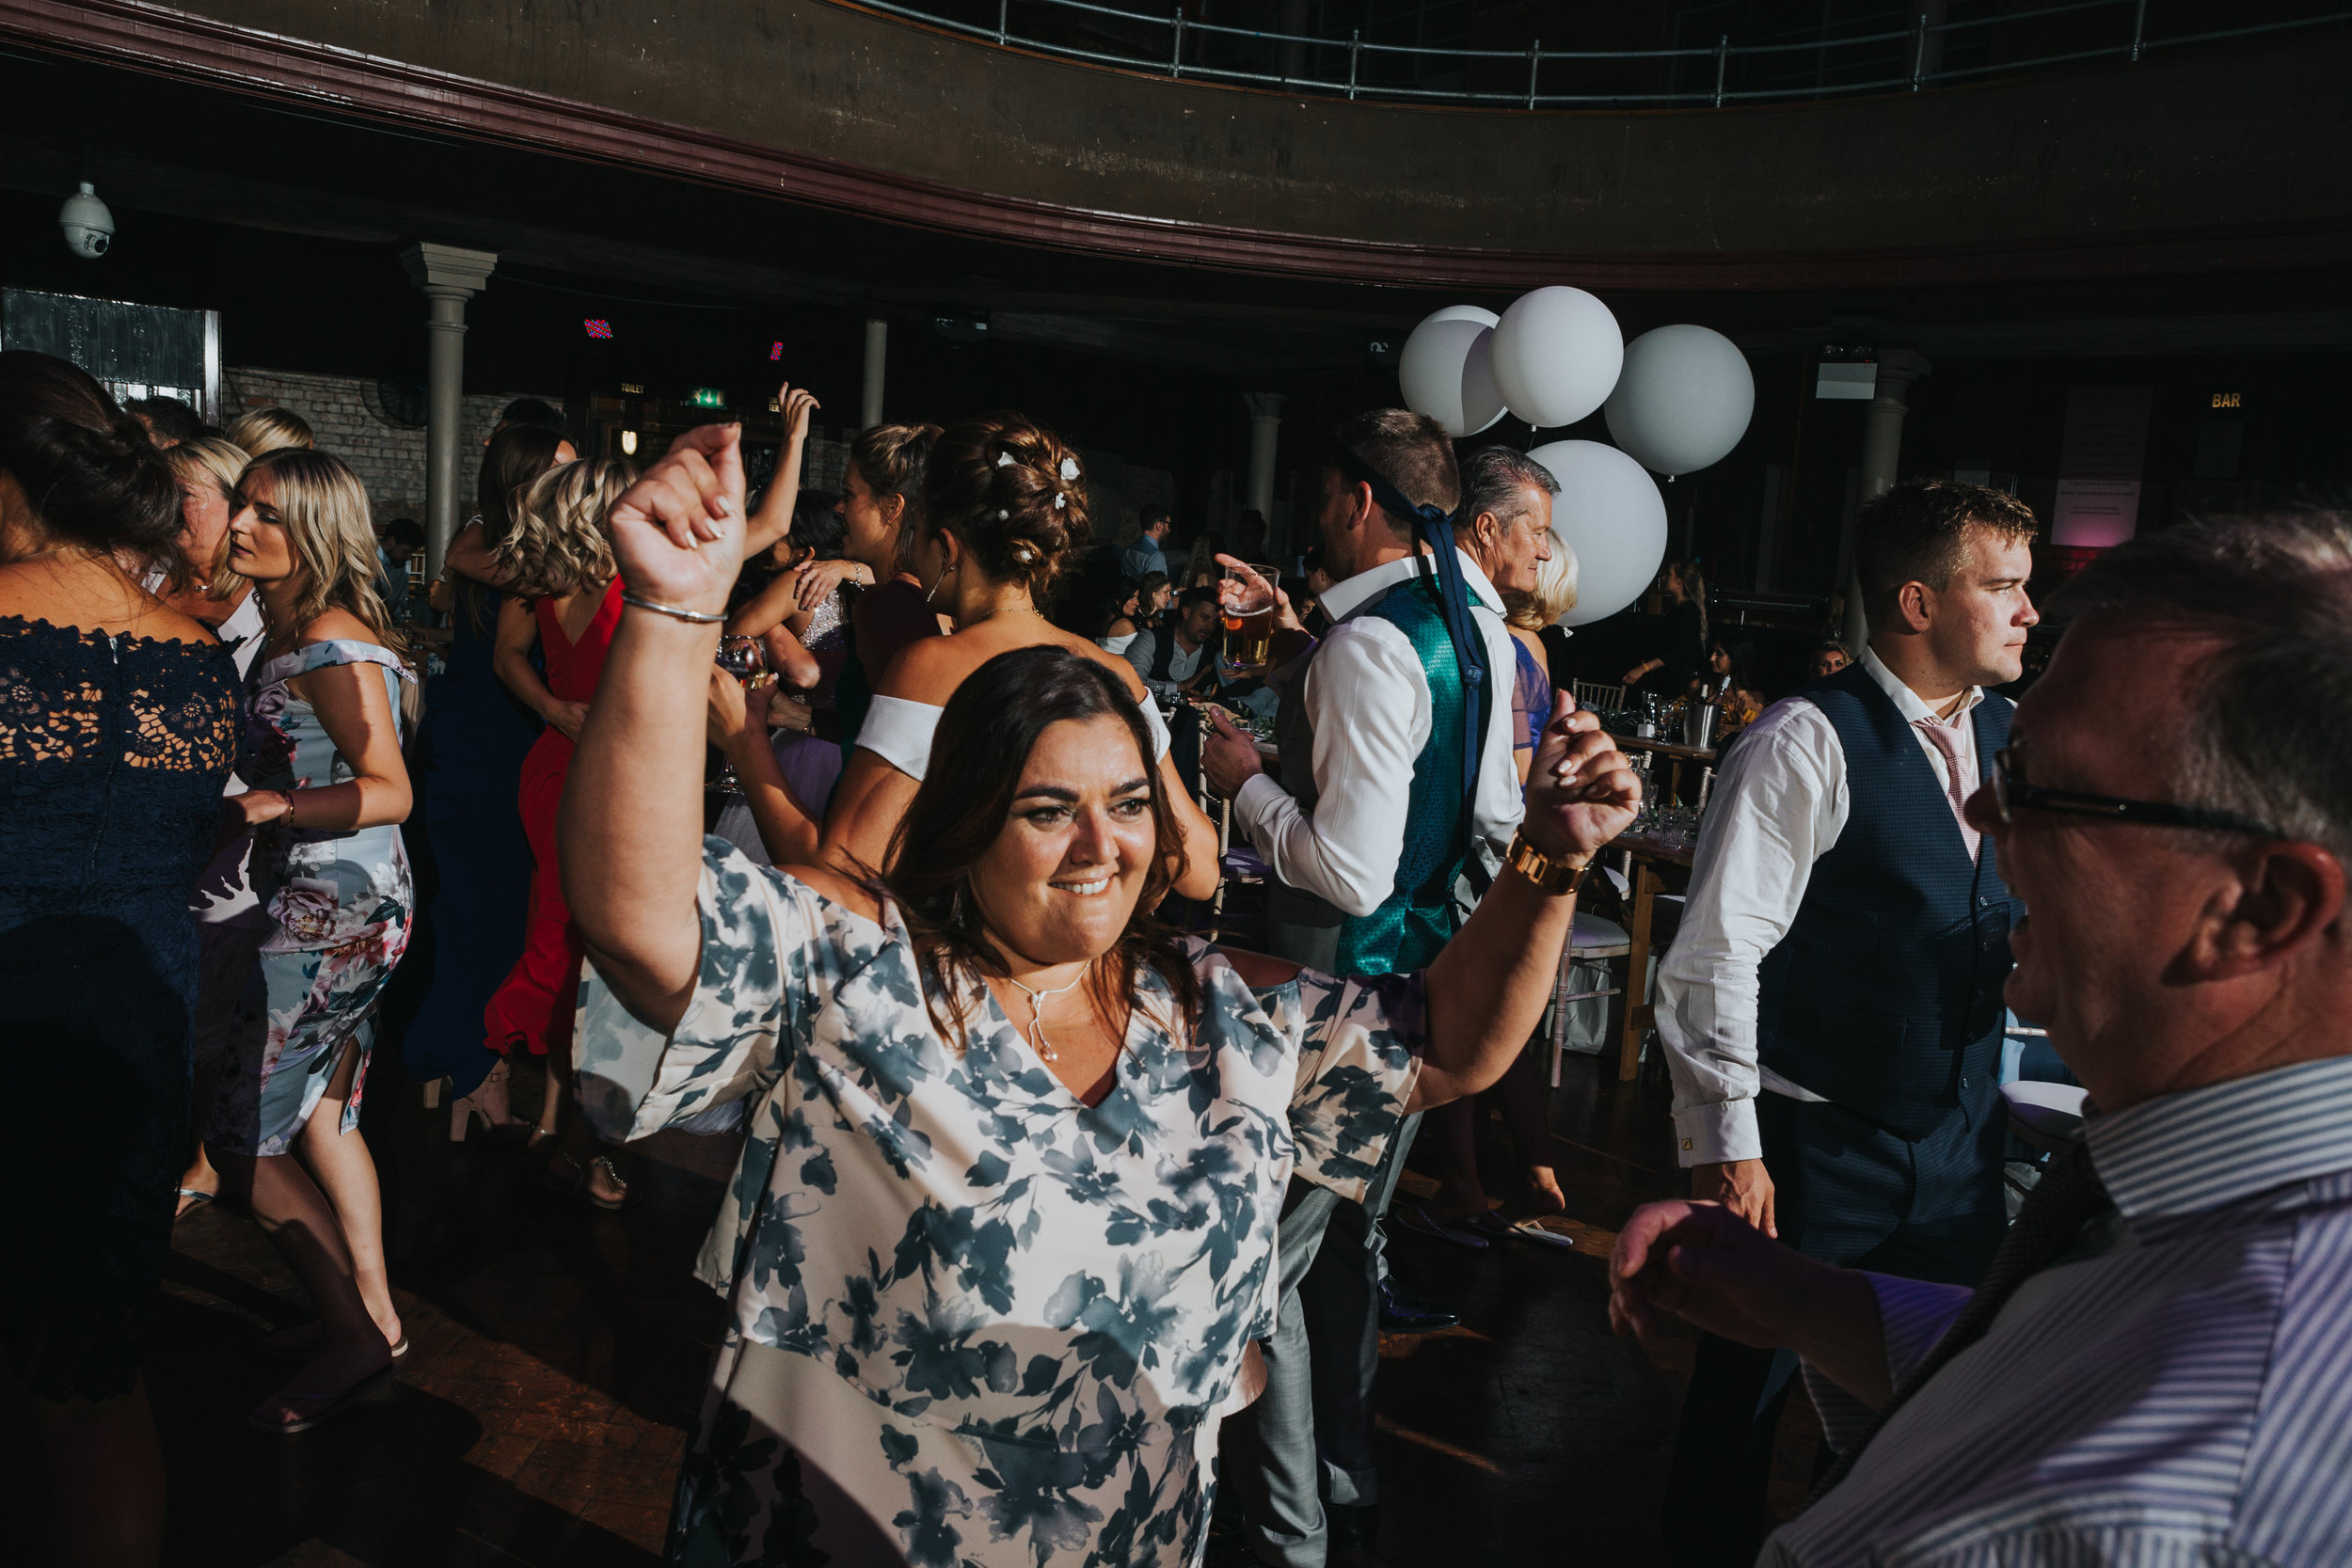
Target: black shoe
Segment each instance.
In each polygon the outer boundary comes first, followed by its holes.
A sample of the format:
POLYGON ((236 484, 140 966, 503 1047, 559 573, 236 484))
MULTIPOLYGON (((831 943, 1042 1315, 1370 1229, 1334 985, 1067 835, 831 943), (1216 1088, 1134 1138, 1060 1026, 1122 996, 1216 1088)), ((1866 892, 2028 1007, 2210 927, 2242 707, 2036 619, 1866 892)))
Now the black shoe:
POLYGON ((1414 1295, 1389 1279, 1380 1282, 1380 1327, 1383 1331, 1400 1333, 1431 1333, 1458 1326, 1459 1315, 1414 1295))
POLYGON ((1374 1550, 1377 1534, 1378 1504, 1354 1506, 1339 1505, 1326 1501, 1324 1506, 1329 1544, 1336 1551, 1353 1550, 1369 1553, 1374 1550))

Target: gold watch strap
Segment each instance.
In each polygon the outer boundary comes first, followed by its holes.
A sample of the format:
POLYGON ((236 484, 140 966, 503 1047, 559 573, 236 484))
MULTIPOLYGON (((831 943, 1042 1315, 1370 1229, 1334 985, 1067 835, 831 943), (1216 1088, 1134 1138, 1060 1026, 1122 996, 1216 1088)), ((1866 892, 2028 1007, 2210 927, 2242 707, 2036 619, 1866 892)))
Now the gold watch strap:
POLYGON ((1508 863, 1545 894, 1554 895, 1569 895, 1577 891, 1590 866, 1590 861, 1579 863, 1549 856, 1527 840, 1523 832, 1516 833, 1507 855, 1508 863))

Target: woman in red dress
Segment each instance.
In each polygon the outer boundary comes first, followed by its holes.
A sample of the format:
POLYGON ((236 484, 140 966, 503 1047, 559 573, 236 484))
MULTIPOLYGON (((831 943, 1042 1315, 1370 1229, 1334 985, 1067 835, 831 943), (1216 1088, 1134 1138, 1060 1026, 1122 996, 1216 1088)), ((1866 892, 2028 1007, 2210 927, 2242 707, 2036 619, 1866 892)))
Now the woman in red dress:
POLYGON ((619 1208, 628 1190, 609 1153, 586 1157, 589 1133, 577 1120, 568 1138, 561 1131, 564 1106, 574 1097, 571 1048, 574 1003, 585 949, 562 894, 555 825, 567 770, 620 617, 622 590, 605 531, 605 513, 635 477, 633 465, 607 460, 575 462, 550 470, 532 484, 515 527, 494 552, 498 578, 510 593, 501 607, 494 666, 501 680, 548 722, 521 769, 518 807, 534 863, 524 952, 485 1008, 485 1045, 504 1056, 519 1047, 547 1059, 550 1087, 530 1147, 534 1150, 561 1143, 549 1164, 550 1175, 603 1208, 619 1208), (533 641, 541 649, 544 676, 529 661, 533 641))

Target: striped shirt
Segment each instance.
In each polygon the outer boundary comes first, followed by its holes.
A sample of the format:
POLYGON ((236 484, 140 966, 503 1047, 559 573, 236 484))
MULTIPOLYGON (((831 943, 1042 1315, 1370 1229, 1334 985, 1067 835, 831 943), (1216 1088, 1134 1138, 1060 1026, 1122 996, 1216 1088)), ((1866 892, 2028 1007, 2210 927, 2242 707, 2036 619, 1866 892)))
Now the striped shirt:
MULTIPOLYGON (((2352 1057, 2333 1057, 2150 1101, 2087 1124, 2094 1164, 2118 1209, 2064 1260, 2024 1283, 1985 1334, 1904 1404, 1835 1493, 1772 1535, 1760 1560, 1772 1568, 2340 1568, 2352 1563, 2352 1057)), ((1923 1358, 1968 1298, 1966 1290, 1874 1275, 1894 1382, 1923 1358)), ((1808 1366, 1805 1373, 1834 1447, 1851 1442, 1868 1420, 1865 1409, 1808 1366)))

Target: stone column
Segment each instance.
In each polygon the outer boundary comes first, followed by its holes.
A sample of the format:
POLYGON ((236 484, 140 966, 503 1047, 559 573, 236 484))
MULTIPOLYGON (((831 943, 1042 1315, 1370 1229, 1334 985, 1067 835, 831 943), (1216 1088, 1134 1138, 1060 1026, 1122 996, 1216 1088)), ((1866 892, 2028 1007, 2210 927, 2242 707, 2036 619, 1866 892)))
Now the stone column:
POLYGON ((458 523, 464 341, 466 302, 483 288, 496 264, 497 254, 421 242, 404 250, 402 258, 411 278, 428 300, 427 455, 427 578, 437 578, 458 523))
MULTIPOLYGON (((1902 426, 1908 408, 1905 395, 1913 383, 1931 372, 1931 362, 1910 349, 1882 350, 1878 356, 1875 393, 1865 413, 1858 492, 1860 502, 1866 504, 1889 491, 1899 478, 1902 426)), ((1855 553, 1854 524, 1849 520, 1841 546, 1841 558, 1845 570, 1847 602, 1841 640, 1857 652, 1867 641, 1867 628, 1858 579, 1854 571, 1855 553)))
POLYGON ((1278 438, 1284 395, 1268 392, 1244 393, 1244 399, 1251 416, 1251 439, 1246 506, 1258 511, 1267 521, 1269 544, 1274 543, 1273 531, 1275 524, 1273 504, 1278 438))
POLYGON ((865 325, 863 391, 861 410, 861 429, 870 428, 882 423, 888 322, 882 319, 868 319, 865 325))

